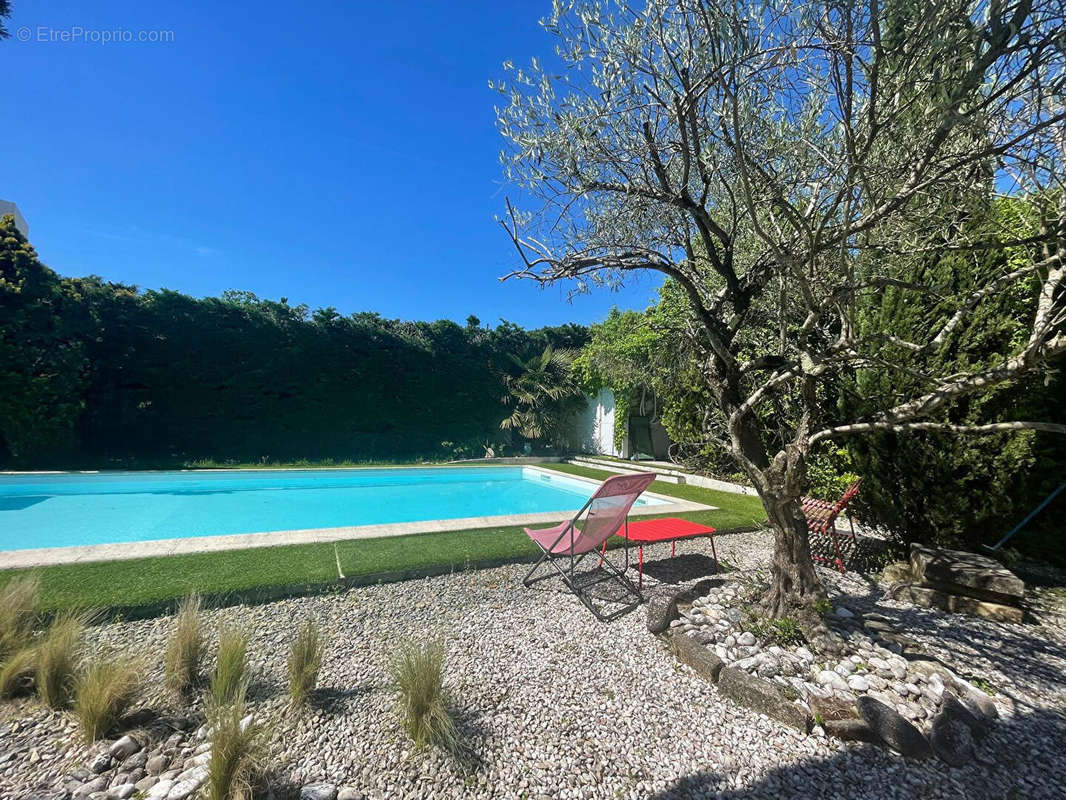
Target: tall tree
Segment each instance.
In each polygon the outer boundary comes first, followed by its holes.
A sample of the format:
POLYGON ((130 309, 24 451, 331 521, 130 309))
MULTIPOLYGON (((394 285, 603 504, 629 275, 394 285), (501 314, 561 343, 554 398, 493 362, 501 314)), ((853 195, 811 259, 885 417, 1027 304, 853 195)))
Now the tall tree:
POLYGON ((1066 350, 1064 280, 1066 245, 1062 159, 1065 0, 1020 0, 923 4, 921 14, 887 19, 877 0, 731 0, 648 0, 642 8, 599 0, 558 1, 544 26, 557 40, 553 62, 515 69, 495 87, 508 99, 498 112, 506 175, 538 203, 523 211, 508 203, 503 223, 521 259, 511 276, 547 283, 570 278, 578 291, 622 282, 631 271, 658 270, 682 286, 700 331, 704 352, 702 376, 726 424, 716 432, 753 484, 765 505, 775 542, 767 611, 816 624, 812 604, 825 593, 812 564, 801 501, 811 449, 831 438, 871 431, 917 429, 981 432, 1026 426, 1066 432, 1066 426, 1035 421, 958 425, 941 416, 954 402, 1029 374, 1066 350), (904 361, 883 359, 884 346, 906 353, 934 352, 965 332, 975 309, 1006 286, 1034 278, 1042 285, 1030 309, 1027 334, 988 364, 914 375, 913 389, 886 397, 878 409, 859 419, 837 418, 825 410, 841 376, 867 371, 912 373, 904 361), (1027 193, 1043 200, 1036 255, 1021 266, 958 288, 908 280, 900 265, 926 252, 998 248, 1010 244, 994 235, 950 224, 935 201, 950 191, 953 204, 984 204, 994 192, 1027 193), (951 309, 913 340, 875 329, 859 336, 854 311, 863 296, 891 286, 918 296, 940 294, 951 309))
POLYGON ((5 39, 9 37, 9 33, 4 24, 5 19, 10 18, 11 12, 11 6, 9 0, 0 0, 0 39, 5 39))
POLYGON ((568 349, 556 349, 549 344, 541 353, 524 360, 515 355, 510 356, 515 373, 502 375, 506 392, 502 398, 503 403, 511 409, 511 413, 500 422, 502 430, 513 430, 528 440, 546 440, 555 446, 564 443, 567 424, 577 404, 583 400, 583 393, 576 379, 572 368, 575 352, 568 349))

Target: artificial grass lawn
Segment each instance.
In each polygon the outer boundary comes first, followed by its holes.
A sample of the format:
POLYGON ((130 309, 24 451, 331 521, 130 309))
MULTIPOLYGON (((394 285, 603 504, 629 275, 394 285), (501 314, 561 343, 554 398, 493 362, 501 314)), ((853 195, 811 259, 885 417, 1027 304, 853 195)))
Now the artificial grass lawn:
MULTIPOLYGON (((257 592, 271 592, 288 587, 294 592, 309 586, 339 584, 338 563, 345 578, 353 580, 393 577, 406 572, 458 570, 476 564, 524 560, 539 552, 518 527, 503 527, 324 543, 318 543, 108 562, 62 565, 29 570, 41 579, 40 609, 46 612, 72 607, 120 608, 159 607, 194 591, 222 599, 226 594, 253 598, 257 592)), ((766 517, 757 497, 655 481, 650 491, 719 507, 714 511, 655 515, 680 517, 724 531, 753 527, 766 517)), ((610 472, 565 464, 543 464, 548 469, 601 480, 610 476, 610 472)), ((0 585, 26 571, 0 570, 0 585)))

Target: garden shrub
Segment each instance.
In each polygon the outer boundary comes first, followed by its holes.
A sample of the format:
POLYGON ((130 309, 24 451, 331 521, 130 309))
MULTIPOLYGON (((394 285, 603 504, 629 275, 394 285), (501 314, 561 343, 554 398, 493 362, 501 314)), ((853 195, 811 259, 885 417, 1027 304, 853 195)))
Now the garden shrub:
POLYGON ((109 659, 97 659, 90 662, 77 680, 74 695, 74 713, 85 741, 91 742, 103 737, 113 730, 139 693, 144 665, 137 659, 127 656, 121 656, 109 659))
MULTIPOLYGON (((1025 431, 988 435, 961 435, 922 431, 851 437, 847 442, 856 473, 863 475, 863 487, 856 503, 862 516, 908 542, 920 542, 974 549, 992 543, 1019 522, 1066 477, 1066 450, 1057 434, 1025 431)), ((1010 286, 977 307, 973 324, 960 336, 950 337, 942 350, 921 357, 901 356, 908 371, 868 371, 842 394, 841 403, 860 413, 899 389, 901 383, 917 381, 924 361, 948 361, 968 370, 973 364, 992 365, 1026 336, 1028 309, 1040 284, 1035 280, 1010 286)), ((957 253, 916 261, 914 278, 940 288, 940 293, 919 301, 913 294, 889 288, 874 295, 863 309, 858 325, 891 332, 904 339, 919 339, 939 327, 957 308, 957 297, 974 284, 977 275, 999 274, 1017 267, 1033 257, 1020 247, 974 253, 957 253)), ((1012 420, 1061 420, 1066 417, 1066 384, 1059 373, 1048 370, 1031 375, 1017 384, 974 397, 961 398, 933 420, 962 424, 1012 420)), ((1022 550, 1059 561, 1066 558, 1054 520, 1066 511, 1064 494, 1011 543, 1022 550)), ((1000 201, 988 209, 989 219, 966 222, 975 226, 983 225, 1004 238, 1020 238, 1035 230, 1034 209, 1017 201, 1000 201)))
POLYGON ((401 644, 391 659, 389 667, 393 685, 398 694, 400 712, 403 726, 417 747, 433 744, 454 755, 459 755, 461 748, 458 732, 448 706, 443 684, 444 647, 436 641, 419 644, 409 641, 401 644))
POLYGON ((310 618, 300 629, 291 646, 288 661, 288 670, 290 701, 293 707, 303 706, 316 685, 323 658, 324 645, 317 623, 310 618))
POLYGON ((164 673, 167 687, 182 697, 198 682, 203 638, 201 618, 202 604, 200 597, 195 594, 184 597, 179 605, 164 657, 164 673))
POLYGON ((82 641, 89 619, 85 612, 69 611, 56 616, 36 647, 34 686, 39 697, 51 709, 63 709, 68 707, 73 697, 79 664, 82 641))
POLYGON ((220 632, 215 669, 212 673, 208 690, 208 705, 217 708, 233 703, 239 698, 243 697, 248 684, 247 653, 249 634, 241 629, 228 628, 220 632))

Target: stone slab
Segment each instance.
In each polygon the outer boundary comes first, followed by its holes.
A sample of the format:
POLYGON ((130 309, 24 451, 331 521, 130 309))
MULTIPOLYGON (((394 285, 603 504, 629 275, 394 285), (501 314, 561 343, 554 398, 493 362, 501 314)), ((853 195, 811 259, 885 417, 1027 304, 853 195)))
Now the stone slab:
POLYGON ((1021 608, 943 592, 929 587, 912 584, 898 584, 891 589, 890 595, 893 599, 907 601, 920 606, 938 609, 955 613, 962 613, 1008 623, 1021 623, 1023 619, 1023 612, 1021 608))
POLYGON ((718 687, 720 693, 740 704, 796 729, 805 734, 811 730, 811 716, 804 708, 784 695, 780 686, 775 683, 753 676, 742 670, 732 667, 723 667, 720 672, 718 687))
POLYGON ((683 633, 672 631, 667 639, 671 650, 677 659, 691 667, 702 677, 713 684, 719 680, 719 675, 723 667, 723 663, 713 651, 683 633))
POLYGON ((861 696, 857 701, 859 712, 868 727, 888 746, 907 757, 919 759, 924 759, 932 756, 932 749, 927 739, 915 726, 905 719, 894 709, 870 696, 861 696))
POLYGON ((910 559, 916 582, 928 584, 955 594, 970 594, 974 591, 980 592, 987 599, 1018 603, 1024 595, 1025 587, 1024 582, 994 559, 979 554, 954 550, 931 548, 913 542, 910 552, 910 559))

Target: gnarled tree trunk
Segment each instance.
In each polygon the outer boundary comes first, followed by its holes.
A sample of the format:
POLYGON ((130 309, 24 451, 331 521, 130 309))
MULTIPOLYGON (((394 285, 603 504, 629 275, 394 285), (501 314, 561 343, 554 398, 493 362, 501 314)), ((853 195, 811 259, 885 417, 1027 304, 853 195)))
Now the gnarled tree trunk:
POLYGON ((770 587, 764 600, 766 611, 775 618, 794 616, 806 627, 817 625, 820 621, 814 605, 825 598, 825 591, 814 567, 810 551, 807 522, 801 504, 801 497, 807 485, 807 476, 804 448, 793 444, 777 454, 767 467, 750 476, 763 503, 774 538, 770 587))
POLYGON ((807 525, 798 497, 763 496, 762 500, 768 512, 769 521, 774 534, 774 549, 771 567, 771 585, 765 601, 768 612, 775 617, 794 615, 812 610, 815 604, 825 598, 825 591, 815 571, 810 553, 807 525))

